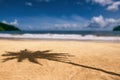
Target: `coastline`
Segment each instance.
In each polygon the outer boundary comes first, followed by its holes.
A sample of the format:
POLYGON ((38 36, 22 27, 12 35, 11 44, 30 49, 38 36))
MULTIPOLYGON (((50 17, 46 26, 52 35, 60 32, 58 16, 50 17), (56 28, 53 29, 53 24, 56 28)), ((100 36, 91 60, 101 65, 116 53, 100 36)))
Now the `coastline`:
POLYGON ((25 40, 23 39, 34 40, 59 40, 64 41, 65 40, 70 41, 68 40, 73 41, 100 41, 105 42, 103 41, 108 42, 106 41, 111 42, 120 42, 120 38, 119 35, 114 33, 114 35, 112 35, 112 32, 111 34, 112 36, 108 35, 110 36, 104 35, 98 35, 93 32, 95 34, 85 34, 87 35, 83 34, 85 35, 81 34, 56 34, 58 33, 52 34, 50 33, 40 34, 40 32, 35 34, 31 32, 32 33, 28 33, 18 34, 17 33, 13 34, 7 33, 8 34, 4 33, 6 34, 0 34, 0 38, 3 39, 19 39, 23 40, 21 39, 25 40))
POLYGON ((109 41, 103 40, 82 40, 68 39, 51 39, 41 38, 37 39, 31 38, 1 38, 0 36, 0 40, 10 40, 23 41, 29 41, 27 40, 32 41, 68 41, 81 42, 92 42, 105 43, 120 43, 119 39, 118 41, 114 41, 108 40, 109 41))

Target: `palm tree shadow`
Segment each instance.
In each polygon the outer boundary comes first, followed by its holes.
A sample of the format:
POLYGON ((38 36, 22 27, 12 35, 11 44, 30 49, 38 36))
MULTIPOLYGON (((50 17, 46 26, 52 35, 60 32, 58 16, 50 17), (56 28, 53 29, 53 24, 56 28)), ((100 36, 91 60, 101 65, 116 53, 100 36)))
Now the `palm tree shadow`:
POLYGON ((7 52, 7 54, 5 54, 1 55, 8 58, 3 59, 3 62, 9 61, 10 60, 17 59, 17 62, 21 62, 26 59, 27 59, 31 62, 33 63, 40 64, 37 60, 38 59, 45 59, 54 61, 63 62, 70 61, 66 58, 71 56, 73 55, 69 55, 66 53, 51 53, 51 51, 49 50, 41 51, 37 51, 33 52, 26 49, 24 50, 22 50, 18 52, 7 52))
POLYGON ((72 65, 81 67, 89 69, 98 71, 106 73, 112 75, 120 77, 120 74, 118 73, 113 72, 102 69, 89 66, 78 64, 70 61, 69 58, 70 57, 75 57, 72 55, 67 54, 69 53, 51 53, 51 51, 49 50, 42 51, 38 51, 32 52, 34 51, 29 51, 26 49, 24 50, 22 50, 18 52, 7 52, 7 54, 5 54, 1 55, 8 58, 3 59, 3 62, 9 61, 10 60, 17 59, 18 62, 22 62, 24 59, 28 59, 30 62, 42 65, 43 64, 41 64, 36 60, 39 59, 47 59, 48 60, 60 62, 70 64, 72 65))

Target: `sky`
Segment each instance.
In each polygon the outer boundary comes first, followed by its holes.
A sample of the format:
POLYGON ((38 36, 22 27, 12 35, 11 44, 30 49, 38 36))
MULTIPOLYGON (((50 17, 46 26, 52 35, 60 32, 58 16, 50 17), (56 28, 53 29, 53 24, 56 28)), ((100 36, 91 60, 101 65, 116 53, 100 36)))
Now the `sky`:
POLYGON ((112 30, 115 26, 120 25, 120 0, 0 0, 0 22, 1 22, 17 26, 19 28, 22 30, 31 30, 35 31, 44 30, 101 30, 112 30))

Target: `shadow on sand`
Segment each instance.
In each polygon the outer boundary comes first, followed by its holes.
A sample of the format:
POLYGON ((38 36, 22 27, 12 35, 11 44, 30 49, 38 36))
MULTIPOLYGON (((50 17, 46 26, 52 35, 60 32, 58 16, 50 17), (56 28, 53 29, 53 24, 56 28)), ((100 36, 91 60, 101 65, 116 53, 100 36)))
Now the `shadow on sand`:
POLYGON ((42 65, 43 64, 41 64, 36 60, 39 59, 47 59, 48 60, 60 62, 70 64, 72 65, 81 67, 93 70, 99 71, 112 75, 119 76, 120 78, 120 74, 118 73, 113 72, 105 70, 102 69, 89 66, 78 64, 70 61, 69 58, 70 57, 75 57, 72 55, 67 54, 69 53, 51 53, 51 51, 50 50, 40 51, 36 51, 32 52, 34 51, 30 51, 26 49, 24 50, 22 50, 18 52, 7 52, 7 54, 5 54, 1 55, 8 58, 3 59, 3 62, 9 61, 10 60, 17 59, 18 62, 22 62, 24 59, 28 59, 30 62, 42 65))

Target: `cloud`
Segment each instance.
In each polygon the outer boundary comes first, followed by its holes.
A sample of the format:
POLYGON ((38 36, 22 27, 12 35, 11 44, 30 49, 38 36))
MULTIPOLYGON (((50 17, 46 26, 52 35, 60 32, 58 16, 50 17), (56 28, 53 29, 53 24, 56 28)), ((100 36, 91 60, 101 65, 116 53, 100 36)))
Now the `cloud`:
POLYGON ((99 4, 102 6, 106 7, 106 10, 111 11, 115 11, 119 10, 120 2, 120 1, 110 0, 89 0, 89 2, 93 1, 91 2, 99 4))
POLYGON ((116 26, 120 24, 120 19, 108 18, 104 18, 101 14, 100 16, 94 17, 92 18, 90 22, 87 26, 87 28, 114 28, 112 27, 116 26))
POLYGON ((90 30, 88 29, 93 30, 112 30, 113 28, 114 27, 118 25, 120 25, 120 18, 116 19, 112 18, 105 18, 105 17, 101 15, 92 17, 90 20, 88 20, 77 15, 74 15, 70 16, 53 17, 52 15, 52 17, 48 16, 34 17, 25 17, 20 19, 19 17, 19 24, 17 19, 13 20, 15 21, 9 22, 5 20, 1 21, 4 23, 18 26, 21 30, 90 30))
POLYGON ((9 23, 12 25, 18 25, 18 20, 16 19, 12 22, 9 23))
POLYGON ((104 27, 106 24, 104 19, 103 16, 99 15, 101 16, 95 17, 92 18, 92 23, 96 23, 100 25, 102 27, 104 27))
MULTIPOLYGON (((73 16, 69 16, 53 17, 48 16, 34 17, 28 17, 21 19, 19 19, 19 28, 21 28, 23 30, 89 30, 87 29, 93 30, 97 30, 95 29, 102 30, 109 30, 114 29, 112 28, 118 25, 120 25, 120 19, 108 18, 103 17, 102 15, 96 16, 93 17, 89 20, 86 19, 81 17, 82 16, 75 15, 71 15, 73 16)), ((18 24, 18 21, 17 20, 13 20, 15 21, 8 23, 11 24, 18 24)), ((5 22, 7 21, 2 21, 5 22)))
POLYGON ((108 9, 106 10, 115 11, 119 10, 120 2, 120 1, 116 1, 118 2, 114 2, 106 8, 108 9))
POLYGON ((113 2, 113 0, 92 0, 92 2, 97 3, 103 6, 110 4, 114 3, 113 2))
POLYGON ((3 20, 2 23, 9 24, 7 21, 3 20))
POLYGON ((80 24, 76 23, 71 23, 73 24, 69 23, 64 23, 62 24, 55 24, 53 25, 57 28, 75 28, 80 27, 80 24))
POLYGON ((20 25, 19 25, 22 30, 79 30, 83 28, 84 27, 86 26, 84 26, 88 21, 87 20, 77 15, 73 15, 71 16, 64 16, 58 17, 48 16, 34 17, 28 17, 20 19, 19 20, 20 25))
POLYGON ((4 23, 11 24, 11 25, 19 25, 18 27, 22 30, 90 30, 88 29, 93 30, 97 30, 95 29, 102 30, 109 30, 114 29, 112 28, 118 25, 120 25, 120 19, 108 18, 103 17, 102 15, 96 16, 93 17, 89 20, 86 19, 81 17, 82 16, 75 15, 71 15, 73 16, 69 16, 53 17, 46 16, 36 17, 27 17, 20 19, 19 20, 19 24, 18 24, 18 20, 16 18, 14 21, 10 22, 8 22, 5 20, 1 21, 4 23))
POLYGON ((19 25, 18 22, 18 20, 16 19, 12 22, 8 22, 5 20, 2 21, 2 23, 13 25, 19 25))
POLYGON ((26 2, 24 3, 28 6, 32 6, 34 5, 30 2, 26 2))

